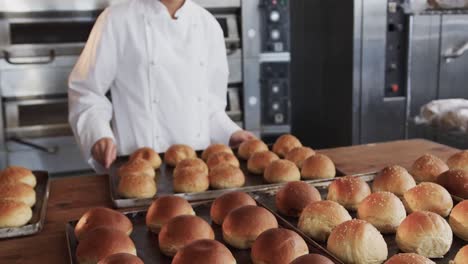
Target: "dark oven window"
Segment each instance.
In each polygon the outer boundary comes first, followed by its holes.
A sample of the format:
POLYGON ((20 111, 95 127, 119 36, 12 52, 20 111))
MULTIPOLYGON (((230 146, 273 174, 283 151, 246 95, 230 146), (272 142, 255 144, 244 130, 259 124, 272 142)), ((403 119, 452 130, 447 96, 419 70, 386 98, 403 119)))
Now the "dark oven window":
POLYGON ((40 104, 34 105, 21 105, 19 108, 19 127, 28 126, 44 125, 63 124, 68 124, 68 102, 61 102, 59 103, 40 104))
POLYGON ((87 21, 85 22, 59 22, 50 23, 52 22, 36 23, 16 23, 10 24, 10 30, 11 44, 45 44, 60 43, 77 43, 86 42, 94 24, 94 21, 87 21))
POLYGON ((225 18, 216 18, 222 29, 224 33, 224 37, 227 38, 228 36, 228 32, 227 19, 225 18))

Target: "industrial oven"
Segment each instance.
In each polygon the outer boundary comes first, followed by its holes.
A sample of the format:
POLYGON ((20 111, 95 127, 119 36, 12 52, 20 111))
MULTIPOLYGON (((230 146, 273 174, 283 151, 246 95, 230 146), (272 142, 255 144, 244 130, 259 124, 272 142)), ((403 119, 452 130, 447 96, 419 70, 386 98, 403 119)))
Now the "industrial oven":
MULTIPOLYGON (((126 0, 68 0, 64 1, 46 0, 0 0, 0 94, 1 98, 0 117, 0 145, 1 167, 12 164, 38 169, 46 169, 52 172, 65 172, 82 170, 90 168, 82 158, 75 142, 68 124, 67 97, 67 79, 77 59, 100 12, 108 6, 126 0)), ((289 34, 289 0, 193 0, 210 11, 219 22, 224 32, 230 73, 227 96, 228 100, 227 113, 237 123, 261 136, 273 136, 290 131, 291 116, 289 90, 290 39, 289 34)))

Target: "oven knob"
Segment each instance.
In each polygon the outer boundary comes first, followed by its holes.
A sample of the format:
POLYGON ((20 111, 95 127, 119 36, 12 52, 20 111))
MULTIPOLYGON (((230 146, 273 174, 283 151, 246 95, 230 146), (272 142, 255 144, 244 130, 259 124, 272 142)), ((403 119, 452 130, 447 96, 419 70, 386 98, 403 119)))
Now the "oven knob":
POLYGON ((276 29, 275 29, 271 31, 270 34, 271 39, 276 40, 280 39, 280 31, 276 29))
POLYGON ((279 93, 280 89, 281 88, 277 85, 273 85, 272 88, 272 92, 276 94, 279 93))
POLYGON ((278 103, 274 103, 272 106, 273 110, 277 111, 277 109, 278 111, 280 107, 278 103))
POLYGON ((278 22, 280 19, 280 13, 277 11, 272 11, 270 14, 270 21, 274 22, 278 22))

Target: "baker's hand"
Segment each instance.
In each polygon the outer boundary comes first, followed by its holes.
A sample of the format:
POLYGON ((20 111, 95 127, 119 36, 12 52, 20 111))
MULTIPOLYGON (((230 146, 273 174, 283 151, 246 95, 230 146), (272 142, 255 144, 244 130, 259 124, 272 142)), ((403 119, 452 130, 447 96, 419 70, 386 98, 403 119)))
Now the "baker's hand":
POLYGON ((256 137, 254 134, 248 131, 242 130, 240 130, 233 133, 230 138, 229 145, 234 148, 238 147, 242 142, 252 139, 255 139, 256 137))
POLYGON ((93 146, 91 152, 94 159, 107 169, 108 169, 115 160, 117 155, 117 149, 116 145, 113 140, 114 139, 108 138, 102 138, 96 142, 93 146))

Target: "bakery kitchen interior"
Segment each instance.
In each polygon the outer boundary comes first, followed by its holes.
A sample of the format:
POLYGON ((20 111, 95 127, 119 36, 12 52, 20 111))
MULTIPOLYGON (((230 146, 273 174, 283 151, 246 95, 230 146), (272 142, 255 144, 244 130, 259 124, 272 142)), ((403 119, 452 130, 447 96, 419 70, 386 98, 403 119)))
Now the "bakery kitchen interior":
POLYGON ((208 264, 229 263, 298 264, 303 263, 410 264, 437 263, 468 264, 468 39, 468 0, 11 0, 0 0, 0 263, 139 264, 143 263, 208 264))

